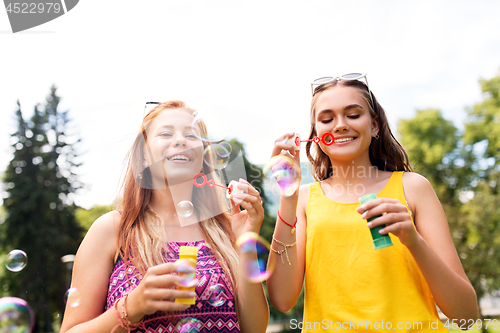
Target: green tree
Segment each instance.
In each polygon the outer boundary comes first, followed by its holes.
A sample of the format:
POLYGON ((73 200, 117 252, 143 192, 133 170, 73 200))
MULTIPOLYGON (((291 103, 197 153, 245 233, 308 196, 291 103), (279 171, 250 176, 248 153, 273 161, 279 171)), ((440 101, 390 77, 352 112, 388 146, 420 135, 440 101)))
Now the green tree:
POLYGON ((428 109, 426 110, 417 110, 416 114, 412 119, 404 120, 400 120, 398 124, 398 132, 402 144, 409 155, 410 161, 416 172, 420 173, 426 177, 433 185, 436 192, 441 200, 447 203, 451 203, 455 196, 455 189, 460 181, 457 177, 455 171, 460 167, 455 164, 457 160, 459 137, 457 129, 451 121, 444 119, 440 111, 435 109, 428 109))
POLYGON ((492 158, 494 162, 489 164, 490 168, 497 166, 500 159, 500 75, 489 80, 479 80, 483 94, 483 101, 468 109, 468 117, 465 124, 466 131, 464 137, 466 144, 476 144, 482 141, 486 142, 486 148, 482 157, 487 159, 492 158))
POLYGON ((68 287, 61 257, 67 254, 75 253, 81 238, 82 229, 77 225, 75 217, 75 207, 70 198, 72 193, 82 185, 76 179, 75 169, 78 165, 75 161, 76 156, 73 143, 66 142, 71 135, 67 133, 69 121, 66 113, 58 113, 59 98, 56 93, 56 88, 53 86, 44 107, 37 105, 29 123, 24 120, 19 103, 16 113, 18 128, 13 135, 15 152, 12 160, 7 167, 3 178, 7 189, 7 198, 3 201, 7 216, 2 226, 2 246, 5 253, 16 248, 25 251, 28 257, 28 263, 24 269, 17 273, 6 272, 3 283, 5 294, 23 298, 30 304, 35 313, 35 332, 53 332, 52 319, 55 313, 62 313, 64 309, 64 293, 68 287))
POLYGON ((111 210, 111 206, 97 205, 89 209, 82 208, 80 207, 76 209, 75 214, 76 219, 81 228, 84 230, 84 235, 86 233, 96 219, 103 215, 111 210))
POLYGON ((476 291, 478 300, 487 293, 499 287, 500 261, 498 254, 500 250, 500 217, 498 211, 500 200, 498 188, 499 177, 498 166, 499 157, 498 153, 500 126, 499 122, 500 110, 500 77, 496 77, 488 81, 480 80, 485 99, 470 109, 465 126, 465 133, 461 136, 451 122, 444 119, 438 110, 419 110, 414 118, 400 121, 398 129, 401 141, 417 171, 429 179, 442 203, 446 213, 454 243, 468 277, 476 291))

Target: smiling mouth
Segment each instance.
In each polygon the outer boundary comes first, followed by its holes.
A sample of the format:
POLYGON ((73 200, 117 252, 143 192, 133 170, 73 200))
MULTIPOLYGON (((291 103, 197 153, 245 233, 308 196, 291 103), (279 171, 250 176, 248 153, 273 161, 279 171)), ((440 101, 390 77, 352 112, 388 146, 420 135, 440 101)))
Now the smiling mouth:
POLYGON ((334 143, 342 143, 352 141, 356 139, 355 137, 346 137, 342 138, 338 138, 334 140, 334 143))
POLYGON ((192 161, 186 155, 182 154, 176 154, 167 158, 167 160, 172 161, 185 161, 187 162, 192 161))

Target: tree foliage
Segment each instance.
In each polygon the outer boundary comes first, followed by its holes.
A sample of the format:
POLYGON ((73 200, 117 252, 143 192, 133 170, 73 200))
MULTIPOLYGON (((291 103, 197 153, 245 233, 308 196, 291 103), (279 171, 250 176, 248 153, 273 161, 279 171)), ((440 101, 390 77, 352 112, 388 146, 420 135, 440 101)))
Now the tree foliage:
POLYGON ((464 133, 459 133, 453 124, 444 118, 438 110, 419 110, 414 118, 400 121, 398 129, 402 144, 408 152, 415 170, 430 180, 435 189, 447 215, 452 237, 466 273, 476 291, 478 300, 487 293, 500 287, 500 258, 498 254, 500 250, 500 193, 499 189, 500 175, 498 171, 500 158, 500 76, 487 80, 480 80, 485 99, 469 109, 464 133))
POLYGON ((45 104, 35 106, 31 121, 25 121, 19 103, 15 114, 18 126, 17 131, 12 134, 12 145, 14 149, 14 157, 8 165, 3 178, 7 194, 4 203, 6 214, 5 220, 1 227, 1 244, 3 252, 8 252, 13 249, 20 249, 26 252, 28 259, 26 267, 18 273, 8 272, 2 275, 3 294, 25 299, 35 311, 35 332, 53 332, 52 319, 55 313, 62 314, 64 307, 64 294, 68 287, 65 267, 61 260, 63 255, 75 253, 81 238, 82 229, 78 225, 75 218, 75 206, 71 199, 72 194, 81 186, 76 177, 75 170, 79 165, 76 161, 75 145, 79 142, 70 142, 68 111, 60 112, 58 108, 60 101, 55 88, 53 86, 45 104))

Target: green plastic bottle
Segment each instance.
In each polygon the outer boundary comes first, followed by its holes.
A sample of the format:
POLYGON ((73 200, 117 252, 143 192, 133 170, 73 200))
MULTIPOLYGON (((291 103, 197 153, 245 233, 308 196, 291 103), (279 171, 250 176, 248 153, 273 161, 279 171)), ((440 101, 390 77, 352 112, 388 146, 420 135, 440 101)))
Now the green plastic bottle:
MULTIPOLYGON (((386 225, 381 225, 376 227, 371 228, 370 230, 373 240, 374 247, 376 250, 388 247, 393 245, 389 235, 385 234, 383 235, 379 233, 380 230, 386 227, 386 225)), ((377 198, 376 194, 372 193, 363 196, 358 199, 361 205, 376 199, 377 198)), ((381 216, 380 215, 369 218, 366 222, 370 222, 377 218, 381 216)))

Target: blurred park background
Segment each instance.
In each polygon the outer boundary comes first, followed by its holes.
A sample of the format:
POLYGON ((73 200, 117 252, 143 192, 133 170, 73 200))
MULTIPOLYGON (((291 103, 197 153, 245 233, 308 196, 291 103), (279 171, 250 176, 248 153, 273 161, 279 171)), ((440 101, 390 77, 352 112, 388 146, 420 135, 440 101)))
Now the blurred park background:
MULTIPOLYGON (((0 204, 0 297, 13 296, 26 300, 35 311, 35 332, 57 332, 63 315, 65 293, 69 286, 72 257, 93 221, 113 207, 123 159, 134 131, 138 129, 146 101, 185 100, 189 106, 224 110, 211 116, 215 119, 225 119, 231 128, 226 140, 243 152, 248 181, 263 191, 266 217, 260 234, 270 241, 279 199, 263 183, 262 168, 269 157, 274 139, 286 132, 295 131, 306 137, 309 127, 310 81, 318 77, 366 71, 370 87, 385 109, 394 132, 407 151, 415 170, 431 181, 445 209, 457 251, 468 276, 476 290, 484 318, 498 318, 500 305, 500 208, 500 20, 500 1, 419 1, 411 2, 358 0, 349 2, 321 0, 301 1, 147 1, 136 7, 113 1, 102 2, 87 0, 63 17, 20 34, 7 34, 6 15, 0 13, 0 116, 0 174, 2 182, 0 204), (17 272, 6 269, 7 254, 15 248, 27 252, 27 266, 17 272)), ((286 315, 271 307, 270 331, 284 331, 291 318, 301 319, 303 303, 301 298, 286 315)), ((306 157, 302 154, 303 183, 311 182, 306 157)))
MULTIPOLYGON (((21 248, 27 255, 27 265, 19 272, 0 268, 0 296, 13 296, 22 298, 30 304, 36 315, 36 332, 52 332, 60 323, 64 309, 64 295, 69 286, 72 260, 65 262, 63 257, 76 253, 77 247, 96 218, 114 208, 112 204, 95 206, 89 209, 78 207, 71 198, 85 185, 80 182, 77 171, 83 160, 79 154, 78 147, 81 142, 79 135, 71 130, 70 111, 61 111, 56 87, 52 86, 45 101, 35 106, 31 117, 25 119, 20 105, 11 114, 17 121, 17 128, 12 131, 10 143, 14 155, 3 173, 3 204, 0 209, 0 232, 1 258, 5 261, 9 251, 21 248)), ((476 291, 484 318, 494 318, 500 315, 500 177, 500 75, 479 82, 483 93, 482 101, 467 108, 463 131, 458 130, 451 120, 444 117, 439 109, 417 109, 413 118, 400 120, 397 127, 398 137, 408 153, 415 170, 429 179, 436 191, 447 214, 453 239, 465 270, 476 291)), ((253 164, 247 159, 243 143, 234 139, 229 141, 234 148, 230 160, 235 158, 238 151, 242 151, 248 180, 263 193, 266 216, 260 235, 271 241, 279 197, 265 181, 261 166, 253 164)), ((272 324, 281 331, 281 324, 302 316, 303 302, 302 297, 289 313, 281 313, 272 307, 272 324)), ((315 181, 308 172, 308 162, 302 162, 303 183, 315 181)))

